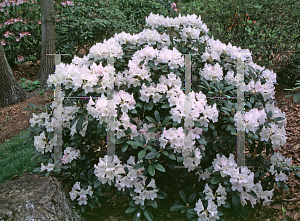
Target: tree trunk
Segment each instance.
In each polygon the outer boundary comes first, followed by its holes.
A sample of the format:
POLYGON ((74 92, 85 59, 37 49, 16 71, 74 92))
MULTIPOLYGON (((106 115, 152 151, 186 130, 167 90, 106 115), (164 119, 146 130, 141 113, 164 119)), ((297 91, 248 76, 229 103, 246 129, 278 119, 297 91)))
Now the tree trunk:
POLYGON ((38 78, 40 81, 40 89, 47 89, 47 82, 49 75, 50 74, 54 74, 55 56, 53 55, 45 55, 48 54, 55 54, 55 18, 54 5, 53 0, 41 0, 41 29, 42 27, 41 33, 42 37, 41 42, 41 60, 38 78))
POLYGON ((14 77, 13 74, 11 67, 10 67, 6 58, 2 44, 0 42, 0 101, 1 107, 5 107, 6 106, 15 104, 22 101, 26 100, 26 93, 24 89, 20 87, 20 86, 14 77))
POLYGON ((59 180, 54 177, 43 177, 39 175, 34 175, 30 174, 23 174, 20 178, 12 179, 0 184, 0 220, 15 221, 35 220, 46 221, 52 220, 59 221, 57 220, 66 221, 86 221, 74 207, 67 196, 70 195, 65 193, 59 180))

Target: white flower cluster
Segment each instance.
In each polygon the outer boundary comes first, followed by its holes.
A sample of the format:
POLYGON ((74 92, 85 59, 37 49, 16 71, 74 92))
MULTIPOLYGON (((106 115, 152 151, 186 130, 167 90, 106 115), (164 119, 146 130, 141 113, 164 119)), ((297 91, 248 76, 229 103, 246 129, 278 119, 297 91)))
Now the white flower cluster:
POLYGON ((71 193, 70 191, 69 194, 72 201, 76 199, 77 195, 78 196, 80 197, 76 200, 78 200, 78 204, 81 205, 87 205, 87 195, 93 196, 91 195, 93 195, 92 187, 90 186, 88 186, 87 190, 81 189, 80 184, 80 182, 77 182, 73 185, 71 193))
POLYGON ((214 80, 218 81, 223 80, 223 73, 222 68, 219 63, 217 63, 213 66, 210 64, 208 64, 206 63, 204 68, 203 71, 200 72, 203 77, 207 80, 213 81, 214 80))
POLYGON ((285 144, 286 142, 287 137, 286 136, 286 132, 284 127, 287 123, 287 119, 285 117, 285 113, 281 111, 278 107, 276 107, 272 104, 267 103, 266 106, 266 110, 268 111, 272 110, 272 119, 274 119, 278 117, 282 117, 286 119, 283 120, 274 122, 270 122, 269 125, 272 127, 270 128, 263 126, 263 127, 260 133, 261 139, 263 141, 267 141, 270 139, 272 143, 274 151, 275 150, 279 148, 285 144))
POLYGON ((149 184, 145 186, 146 177, 142 175, 143 168, 139 170, 132 169, 135 164, 135 156, 131 156, 127 161, 127 164, 122 165, 121 162, 116 155, 112 156, 107 156, 107 155, 103 158, 99 158, 99 161, 98 165, 94 165, 95 169, 95 174, 99 180, 102 184, 109 183, 109 185, 112 185, 112 182, 115 182, 115 187, 117 187, 119 191, 122 190, 124 191, 125 187, 130 188, 134 188, 134 192, 138 194, 137 196, 130 193, 132 197, 136 204, 144 205, 145 199, 149 200, 153 200, 157 198, 157 194, 158 190, 156 188, 155 184, 155 180, 152 178, 149 184), (126 174, 124 167, 128 167, 128 174, 126 174), (144 180, 139 181, 138 177, 140 177, 144 180), (146 190, 151 187, 154 190, 146 190))
POLYGON ((53 138, 49 141, 48 142, 48 138, 45 137, 45 132, 43 131, 39 136, 35 136, 34 139, 34 145, 37 151, 43 154, 48 152, 52 152, 53 148, 53 147, 57 145, 57 134, 54 134, 53 138))
MULTIPOLYGON (((111 116, 115 117, 119 116, 117 114, 117 109, 115 108, 111 111, 107 108, 108 102, 107 98, 103 93, 100 98, 98 98, 95 102, 91 99, 90 99, 88 104, 87 105, 87 109, 88 113, 92 115, 95 118, 99 119, 99 120, 102 125, 104 121, 108 123, 108 119, 107 116, 111 117, 111 116), (95 104, 95 107, 91 106, 95 104)), ((136 103, 133 97, 133 95, 129 95, 128 93, 121 90, 121 91, 116 94, 118 95, 114 97, 113 101, 114 108, 119 103, 123 114, 122 118, 126 121, 128 122, 129 118, 127 114, 124 113, 127 113, 129 109, 130 110, 135 109, 135 103, 136 103)), ((115 122, 117 123, 112 122, 108 125, 108 129, 115 130, 119 130, 119 126, 122 124, 118 121, 115 122)), ((126 130, 128 126, 129 125, 127 125, 126 130)))
POLYGON ((256 132, 259 127, 260 124, 264 124, 267 116, 264 109, 260 110, 256 109, 258 108, 254 108, 250 110, 248 111, 250 112, 245 113, 245 123, 242 122, 244 121, 238 121, 238 116, 239 114, 241 118, 239 119, 243 119, 242 118, 241 112, 238 111, 235 115, 234 117, 235 121, 235 126, 237 127, 237 131, 244 131, 246 127, 246 132, 247 134, 250 130, 251 131, 254 133, 256 132))
POLYGON ((287 123, 284 112, 283 114, 280 109, 274 106, 274 104, 266 103, 266 109, 259 110, 256 108, 251 109, 249 112, 245 113, 245 124, 240 120, 236 119, 242 119, 241 112, 237 112, 234 117, 235 121, 235 125, 238 131, 244 131, 246 127, 246 132, 252 131, 255 134, 260 125, 264 124, 267 118, 266 112, 272 111, 272 119, 279 117, 285 118, 284 120, 273 122, 268 122, 271 128, 263 126, 259 134, 261 138, 261 141, 267 141, 270 139, 274 150, 278 149, 286 143, 286 132, 284 127, 287 123))
POLYGON ((287 182, 285 181, 288 180, 287 174, 286 176, 281 170, 279 174, 278 174, 277 170, 274 170, 275 165, 278 164, 286 164, 287 168, 288 167, 292 165, 292 157, 288 158, 286 158, 283 156, 278 152, 277 152, 273 154, 270 159, 272 164, 269 170, 269 171, 273 176, 275 173, 275 181, 282 181, 287 182))
MULTIPOLYGON (((200 149, 195 147, 195 140, 193 139, 198 139, 202 133, 203 130, 200 128, 196 128, 189 131, 188 136, 186 136, 184 132, 182 127, 181 127, 177 129, 173 128, 168 129, 167 131, 165 128, 159 139, 161 148, 165 148, 165 147, 168 142, 172 143, 169 145, 174 148, 174 153, 179 152, 177 153, 182 153, 183 157, 184 157, 183 162, 184 166, 187 168, 189 172, 195 169, 200 163, 202 157, 201 154, 200 149), (194 152, 195 156, 191 157, 191 152, 194 152)), ((199 146, 205 151, 205 147, 202 145, 199 146)))
POLYGON ((41 163, 41 172, 44 172, 42 171, 47 170, 47 172, 49 172, 53 170, 54 166, 54 164, 48 163, 48 165, 46 166, 42 164, 44 163, 41 163))
POLYGON ((241 203, 243 206, 247 204, 246 200, 249 200, 253 208, 256 203, 256 199, 248 193, 252 190, 255 192, 258 198, 259 203, 259 198, 264 199, 263 205, 269 205, 272 200, 270 200, 273 195, 273 191, 263 191, 260 183, 256 183, 254 186, 254 173, 250 171, 247 167, 241 167, 241 174, 234 159, 234 155, 231 153, 228 159, 224 155, 220 158, 220 154, 216 154, 217 158, 214 159, 213 162, 214 171, 219 171, 222 177, 231 176, 230 181, 232 184, 232 190, 234 191, 238 190, 241 194, 241 203))
POLYGON ((80 157, 80 150, 77 150, 70 147, 67 147, 64 151, 64 155, 62 159, 62 163, 65 164, 72 162, 73 159, 76 159, 80 157))
POLYGON ((201 221, 205 220, 209 221, 213 220, 214 221, 219 219, 217 207, 223 204, 225 204, 227 193, 224 188, 220 183, 218 188, 216 191, 217 197, 215 196, 210 188, 206 182, 205 190, 204 188, 204 192, 206 195, 205 200, 209 201, 208 202, 208 205, 206 210, 205 210, 202 202, 201 199, 199 199, 195 206, 194 210, 197 212, 198 216, 198 220, 202 220, 201 221), (218 206, 216 205, 214 201, 216 198, 218 206))

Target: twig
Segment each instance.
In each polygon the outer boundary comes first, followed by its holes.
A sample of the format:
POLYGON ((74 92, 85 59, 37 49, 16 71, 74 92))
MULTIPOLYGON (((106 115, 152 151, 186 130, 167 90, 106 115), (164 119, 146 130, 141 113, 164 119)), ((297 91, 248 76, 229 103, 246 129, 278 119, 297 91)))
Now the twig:
POLYGON ((295 202, 300 201, 300 198, 294 198, 292 199, 282 199, 282 201, 289 202, 295 202))

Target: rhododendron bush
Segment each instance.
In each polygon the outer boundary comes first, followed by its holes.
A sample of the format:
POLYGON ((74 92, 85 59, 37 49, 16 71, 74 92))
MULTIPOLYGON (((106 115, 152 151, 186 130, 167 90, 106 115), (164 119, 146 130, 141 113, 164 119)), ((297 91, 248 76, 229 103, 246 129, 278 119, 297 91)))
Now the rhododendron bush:
POLYGON ((163 190, 175 182, 182 201, 173 205, 169 210, 185 212, 188 220, 222 220, 223 211, 232 208, 245 210, 247 204, 253 206, 259 203, 263 206, 268 205, 272 202, 274 184, 288 188, 286 183, 292 163, 290 158, 284 158, 278 150, 285 144, 287 138, 284 126, 286 122, 285 115, 274 104, 276 74, 254 63, 249 50, 243 50, 230 44, 226 45, 208 35, 208 29, 199 16, 189 15, 175 19, 152 14, 146 19, 148 27, 136 36, 123 32, 102 43, 98 43, 91 48, 88 55, 81 58, 75 57, 70 65, 61 64, 56 67, 55 74, 48 77, 48 85, 62 84, 62 91, 57 99, 65 98, 61 109, 55 100, 51 105, 47 104, 42 114, 35 112, 30 120, 32 134, 36 151, 43 164, 34 171, 47 175, 52 174, 61 177, 64 185, 71 184, 69 194, 73 204, 80 207, 83 213, 89 208, 94 208, 103 197, 103 192, 113 191, 117 194, 130 195, 130 202, 126 213, 135 213, 134 220, 138 220, 144 215, 148 221, 154 219, 147 207, 159 208, 160 201, 168 196, 163 190), (240 80, 237 71, 237 58, 245 64, 244 80, 245 104, 244 121, 237 121, 242 114, 238 111, 235 99, 210 99, 206 97, 237 97, 237 88, 240 80), (246 165, 254 168, 238 167, 236 163, 236 130, 245 132, 245 140, 249 147, 251 153, 256 153, 257 157, 246 156, 246 165), (185 110, 184 76, 185 70, 184 54, 200 54, 200 56, 192 56, 192 73, 191 110, 185 110), (54 131, 62 120, 63 130, 63 164, 71 167, 53 169, 54 149, 57 143, 57 136, 54 131), (115 156, 109 156, 99 150, 99 140, 105 140, 107 129, 115 131, 115 156), (108 110, 107 88, 113 89, 115 84, 115 91, 113 95, 114 111, 108 110), (114 66, 108 65, 107 56, 115 57, 114 66), (261 154, 263 150, 272 155, 269 161, 261 154), (55 118, 58 112, 62 112, 62 119, 55 118), (90 99, 66 98, 85 96, 90 99), (110 76, 114 76, 114 84, 110 80, 110 76), (178 182, 179 178, 185 180, 182 184, 178 182), (110 117, 115 117, 115 121, 109 121, 110 117), (185 166, 181 170, 174 166, 185 166), (189 128, 188 134, 183 130, 189 128))

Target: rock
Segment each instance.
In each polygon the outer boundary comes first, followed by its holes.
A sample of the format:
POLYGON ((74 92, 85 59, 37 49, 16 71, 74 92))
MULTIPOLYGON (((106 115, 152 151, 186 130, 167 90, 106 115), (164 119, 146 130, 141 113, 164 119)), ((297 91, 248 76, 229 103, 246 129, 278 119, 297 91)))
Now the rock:
POLYGON ((59 181, 53 177, 44 177, 37 175, 32 175, 24 174, 18 179, 9 180, 5 183, 0 184, 0 220, 11 221, 47 220, 80 221, 84 221, 85 219, 81 217, 79 213, 75 209, 66 196, 59 181))

